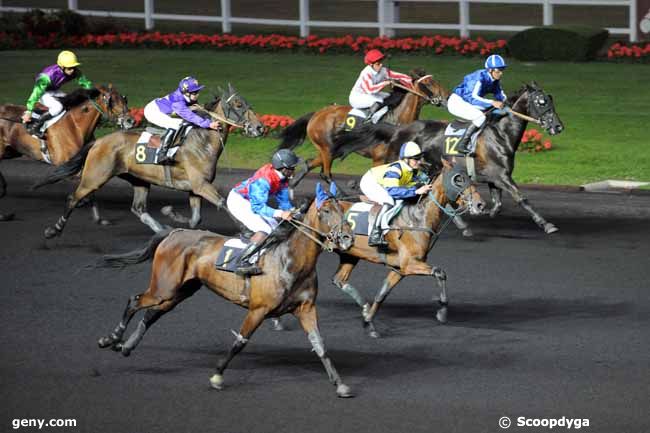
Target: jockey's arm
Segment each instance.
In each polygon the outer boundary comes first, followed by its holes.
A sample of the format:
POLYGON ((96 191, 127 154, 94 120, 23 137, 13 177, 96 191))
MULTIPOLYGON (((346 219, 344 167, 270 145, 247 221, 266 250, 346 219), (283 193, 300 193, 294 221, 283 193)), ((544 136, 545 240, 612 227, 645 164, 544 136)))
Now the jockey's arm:
POLYGON ((248 193, 252 211, 256 214, 270 218, 279 217, 282 212, 281 210, 277 210, 271 207, 267 204, 269 198, 270 186, 266 180, 261 178, 256 180, 249 185, 249 193, 248 193))
POLYGON ((50 80, 47 75, 43 74, 38 77, 36 81, 35 85, 26 103, 26 107, 28 112, 33 111, 34 106, 45 92, 50 84, 50 80))
POLYGON ((363 90, 370 94, 374 94, 382 90, 385 86, 389 85, 389 82, 385 81, 375 84, 372 83, 371 77, 369 74, 364 77, 362 81, 361 86, 363 90))
POLYGON ((387 68, 387 70, 388 78, 392 80, 396 80, 406 85, 412 85, 413 81, 411 77, 405 74, 393 71, 387 68))
POLYGON ((205 119, 195 113, 185 104, 181 102, 177 102, 172 104, 172 108, 175 113, 180 117, 189 122, 193 124, 203 128, 209 128, 211 123, 210 119, 205 119))
POLYGON ((77 79, 76 80, 79 86, 85 89, 90 89, 93 87, 93 83, 84 75, 80 72, 79 75, 77 79))
POLYGON ((283 210, 290 210, 294 208, 293 204, 291 202, 288 188, 281 188, 276 195, 276 200, 280 209, 283 210))
POLYGON ((416 187, 414 183, 407 185, 400 185, 400 173, 391 170, 386 172, 382 181, 382 185, 386 190, 391 197, 395 199, 404 199, 416 196, 416 187))
POLYGON ((493 101, 484 97, 480 96, 480 92, 482 87, 481 81, 477 81, 472 91, 472 105, 478 106, 482 109, 486 109, 491 107, 493 101))

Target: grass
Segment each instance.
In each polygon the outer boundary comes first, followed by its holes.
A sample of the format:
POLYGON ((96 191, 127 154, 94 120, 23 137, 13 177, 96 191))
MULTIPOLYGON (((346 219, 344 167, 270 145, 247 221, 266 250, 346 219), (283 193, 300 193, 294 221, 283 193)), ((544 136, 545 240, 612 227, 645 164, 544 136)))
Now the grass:
MULTIPOLYGON (((554 96, 557 110, 567 130, 553 139, 553 151, 534 154, 518 153, 515 178, 519 183, 580 184, 606 179, 650 181, 650 141, 647 130, 650 107, 650 65, 602 63, 525 63, 509 60, 510 66, 504 78, 504 89, 511 94, 522 83, 533 79, 554 96)), ((182 76, 194 74, 212 90, 230 81, 251 102, 258 113, 290 115, 295 118, 334 102, 346 104, 349 90, 362 66, 359 57, 344 55, 319 56, 284 53, 256 53, 203 50, 107 50, 77 50, 85 73, 96 82, 113 82, 129 99, 129 106, 142 107, 150 100, 171 91, 182 76)), ((0 51, 0 88, 1 102, 23 104, 31 90, 34 75, 44 66, 53 62, 58 52, 51 50, 0 51)), ((396 55, 391 58, 390 65, 398 71, 406 71, 414 67, 423 67, 446 86, 453 87, 461 80, 463 75, 480 67, 482 62, 480 58, 445 57, 396 55)), ((272 139, 249 139, 235 135, 230 141, 219 166, 255 168, 268 159, 277 141, 272 139)), ((342 163, 335 163, 334 171, 361 175, 368 167, 368 160, 354 155, 342 163)), ((422 113, 423 119, 450 119, 445 110, 426 106, 422 113)), ((304 156, 313 155, 313 147, 307 143, 298 152, 304 156)))

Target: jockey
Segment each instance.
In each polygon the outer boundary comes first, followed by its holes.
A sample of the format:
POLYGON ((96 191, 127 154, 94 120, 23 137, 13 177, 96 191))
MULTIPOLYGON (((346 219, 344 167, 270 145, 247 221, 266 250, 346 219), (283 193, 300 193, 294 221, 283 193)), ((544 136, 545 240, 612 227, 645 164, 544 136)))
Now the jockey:
POLYGON ((484 125, 486 117, 483 111, 491 107, 503 109, 506 96, 501 87, 500 80, 507 65, 501 56, 496 54, 488 57, 485 62, 485 69, 481 69, 465 76, 463 82, 455 88, 449 98, 447 106, 450 113, 462 119, 471 121, 471 124, 458 144, 457 148, 460 152, 474 156, 474 149, 468 148, 472 134, 478 130, 484 125), (487 93, 493 93, 495 100, 484 98, 487 93))
MULTIPOLYGON (((390 93, 381 92, 382 88, 391 84, 391 80, 397 80, 409 88, 412 84, 412 79, 408 75, 393 71, 383 65, 382 61, 385 57, 383 53, 376 49, 372 49, 365 54, 364 61, 367 66, 362 70, 349 95, 349 103, 353 108, 362 109, 370 108, 366 119, 371 119, 374 114, 382 107, 384 100, 390 93)), ((377 123, 378 119, 373 119, 373 123, 377 123)))
POLYGON ((250 230, 254 232, 249 245, 240 258, 236 272, 239 275, 255 275, 262 273, 260 269, 248 261, 250 257, 279 223, 278 220, 287 220, 291 218, 293 206, 289 197, 288 180, 293 174, 299 159, 293 151, 286 149, 280 149, 272 157, 272 161, 258 169, 253 176, 237 184, 229 193, 227 199, 227 208, 234 217, 250 230), (272 208, 267 203, 270 197, 274 197, 279 209, 272 208))
POLYGON ((61 51, 58 56, 57 63, 46 67, 37 75, 35 85, 26 103, 26 111, 23 113, 22 120, 25 124, 30 123, 32 112, 36 103, 39 102, 48 108, 48 112, 41 115, 39 119, 34 120, 31 125, 31 130, 42 139, 43 135, 40 131, 43 124, 63 111, 63 106, 57 98, 66 95, 58 89, 65 83, 72 80, 76 80, 79 85, 85 89, 89 89, 93 87, 92 82, 85 77, 77 67, 80 65, 76 56, 72 51, 61 51))
POLYGON ((368 241, 368 246, 383 246, 387 245, 381 232, 389 227, 384 217, 388 210, 405 199, 428 193, 432 188, 431 183, 419 187, 415 179, 418 177, 418 170, 421 165, 422 152, 417 143, 410 141, 402 145, 400 151, 400 159, 395 162, 371 168, 362 178, 360 182, 360 187, 363 193, 371 200, 382 205, 380 212, 376 216, 368 241))
POLYGON ((177 89, 173 92, 163 97, 155 99, 147 104, 144 109, 144 116, 150 123, 166 129, 161 139, 161 147, 158 162, 164 162, 168 160, 167 151, 174 141, 176 133, 184 120, 199 127, 204 128, 219 129, 219 123, 202 117, 192 111, 189 106, 197 103, 200 90, 204 88, 193 76, 187 76, 181 80, 177 89), (180 118, 174 118, 170 116, 175 113, 180 118))

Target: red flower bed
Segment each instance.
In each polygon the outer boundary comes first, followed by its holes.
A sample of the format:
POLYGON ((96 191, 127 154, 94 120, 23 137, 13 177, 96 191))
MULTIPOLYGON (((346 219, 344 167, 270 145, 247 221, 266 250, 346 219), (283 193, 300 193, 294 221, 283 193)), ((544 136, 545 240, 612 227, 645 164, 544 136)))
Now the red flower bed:
POLYGON ((479 37, 475 40, 441 35, 393 39, 385 37, 346 36, 322 38, 314 35, 304 38, 274 34, 268 35, 247 35, 239 36, 228 34, 215 34, 211 35, 183 33, 163 34, 159 32, 147 33, 92 34, 77 36, 66 36, 53 33, 46 36, 30 34, 20 34, 0 32, 0 49, 39 48, 99 48, 103 47, 116 48, 147 48, 183 48, 246 49, 260 51, 272 51, 287 50, 322 54, 328 52, 345 52, 350 53, 363 52, 376 48, 389 52, 398 52, 434 54, 486 55, 495 52, 504 52, 507 42, 503 39, 495 41, 487 41, 479 37))
POLYGON ((618 42, 609 47, 607 55, 608 59, 620 59, 643 60, 647 61, 650 60, 650 43, 627 44, 618 42))
POLYGON ((532 128, 525 131, 521 140, 521 142, 518 148, 519 151, 525 151, 533 153, 552 150, 553 146, 549 138, 545 140, 541 132, 534 128, 532 128))

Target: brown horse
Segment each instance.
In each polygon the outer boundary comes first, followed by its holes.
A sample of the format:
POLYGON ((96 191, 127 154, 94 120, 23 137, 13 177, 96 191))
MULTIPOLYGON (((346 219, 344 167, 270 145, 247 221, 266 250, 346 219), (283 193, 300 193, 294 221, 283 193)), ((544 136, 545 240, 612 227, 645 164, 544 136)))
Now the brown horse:
POLYGON ((163 315, 204 286, 231 302, 249 310, 227 356, 218 362, 216 372, 210 379, 211 387, 222 389, 224 370, 235 355, 241 351, 264 319, 291 313, 298 318, 314 350, 321 360, 339 397, 352 397, 352 391, 342 381, 326 352, 318 329, 316 305, 317 287, 316 261, 322 250, 349 249, 353 242, 351 227, 344 219, 342 208, 334 198, 326 196, 316 200, 309 208, 303 221, 289 220, 295 229, 277 237, 274 245, 268 247, 258 262, 264 274, 245 279, 231 272, 216 269, 215 264, 226 240, 223 236, 206 231, 178 229, 168 234, 156 234, 144 249, 121 255, 106 258, 105 265, 120 266, 141 262, 153 257, 151 277, 147 291, 130 299, 118 325, 112 333, 97 342, 101 348, 111 347, 126 356, 138 345, 148 328, 163 315), (145 309, 145 313, 137 328, 124 343, 123 336, 129 322, 137 311, 145 309))
MULTIPOLYGON (((138 164, 136 160, 136 143, 140 135, 140 132, 115 132, 99 139, 85 148, 85 152, 80 152, 79 156, 56 170, 48 177, 41 181, 38 186, 54 182, 76 173, 83 167, 81 180, 75 192, 68 197, 64 213, 55 225, 46 228, 44 237, 49 238, 60 235, 71 213, 79 201, 100 188, 113 177, 118 176, 132 184, 134 192, 131 210, 140 220, 155 232, 163 231, 164 227, 147 212, 147 198, 151 184, 189 192, 192 212, 190 227, 194 228, 200 221, 201 197, 218 207, 224 208, 224 200, 212 184, 215 176, 217 162, 228 138, 229 125, 223 121, 221 131, 207 129, 193 128, 188 134, 184 142, 175 155, 176 162, 173 166, 167 165, 138 164)), ((233 87, 229 86, 222 96, 207 107, 206 115, 211 115, 217 119, 224 119, 228 122, 243 125, 245 135, 253 137, 261 136, 266 131, 258 117, 243 97, 237 93, 233 87)))
MULTIPOLYGON (((125 129, 131 128, 134 123, 128 112, 127 100, 110 84, 89 90, 81 89, 73 92, 62 99, 63 106, 68 110, 61 119, 47 130, 47 140, 41 140, 28 133, 20 119, 25 110, 25 106, 7 104, 0 106, 0 160, 24 156, 58 166, 68 161, 81 150, 84 145, 93 139, 94 132, 101 120, 108 120, 125 129)), ((6 181, 0 172, 0 198, 6 194, 6 181)), ((99 216, 96 204, 93 199, 93 218, 99 223, 104 221, 99 216)), ((0 215, 0 221, 11 219, 14 216, 10 214, 0 215)))
MULTIPOLYGON (((293 187, 299 183, 308 172, 317 167, 321 167, 321 177, 328 181, 332 178, 331 169, 333 160, 341 157, 334 145, 335 134, 340 130, 351 107, 347 105, 330 105, 316 112, 309 113, 296 120, 293 124, 283 130, 280 135, 281 141, 277 149, 289 148, 294 149, 304 142, 307 135, 320 154, 314 158, 306 160, 304 168, 297 172, 292 182, 293 187)), ((385 122, 397 125, 410 123, 418 119, 422 108, 425 103, 430 103, 437 106, 445 105, 450 92, 430 76, 419 70, 411 72, 414 84, 412 91, 407 91, 401 88, 395 88, 393 92, 401 94, 402 98, 398 105, 385 116, 385 122)), ((387 150, 379 148, 364 149, 357 152, 363 156, 372 159, 375 165, 383 163, 383 156, 387 150)))
MULTIPOLYGON (((443 228, 456 216, 467 211, 475 215, 482 213, 485 207, 485 203, 470 180, 466 171, 461 164, 451 165, 444 159, 442 170, 433 183, 433 189, 427 196, 406 205, 392 221, 390 230, 386 236, 388 247, 384 249, 368 246, 368 237, 357 233, 353 247, 349 250, 340 253, 340 263, 332 282, 344 292, 351 296, 362 308, 364 326, 373 338, 380 337, 373 324, 373 319, 379 308, 392 289, 403 277, 413 275, 433 276, 442 289, 439 300, 440 307, 437 313, 438 321, 445 322, 447 312, 446 274, 440 267, 432 267, 426 263, 427 256, 442 231, 440 228, 442 219, 447 215, 447 221, 443 228), (347 282, 352 272, 360 259, 384 265, 390 270, 371 306, 354 286, 347 282)), ((349 211, 353 203, 341 202, 347 214, 347 220, 355 227, 358 214, 349 211)), ((371 211, 375 213, 380 209, 376 204, 371 211)))

